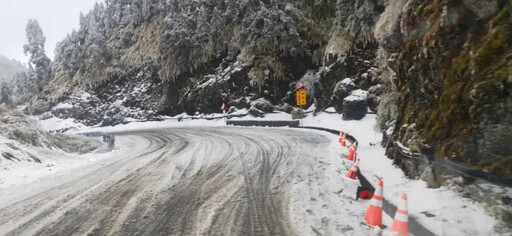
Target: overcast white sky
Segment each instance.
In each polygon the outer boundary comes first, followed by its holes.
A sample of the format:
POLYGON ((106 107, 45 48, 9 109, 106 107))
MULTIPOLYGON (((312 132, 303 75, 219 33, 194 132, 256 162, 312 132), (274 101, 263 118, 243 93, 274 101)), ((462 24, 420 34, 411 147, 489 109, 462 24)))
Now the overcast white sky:
POLYGON ((45 48, 48 56, 53 59, 56 43, 62 40, 73 29, 77 29, 79 24, 79 13, 82 12, 86 13, 93 8, 95 2, 103 2, 103 0, 0 0, 0 54, 26 63, 28 59, 23 53, 23 46, 26 42, 25 27, 29 19, 37 19, 47 39, 45 48))

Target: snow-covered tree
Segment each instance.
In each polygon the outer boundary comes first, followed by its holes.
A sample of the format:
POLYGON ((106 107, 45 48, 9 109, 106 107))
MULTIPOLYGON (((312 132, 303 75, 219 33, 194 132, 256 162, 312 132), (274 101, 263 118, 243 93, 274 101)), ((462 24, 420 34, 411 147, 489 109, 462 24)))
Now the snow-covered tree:
POLYGON ((12 107, 13 106, 12 97, 12 91, 10 86, 4 81, 3 80, 0 84, 0 105, 2 105, 2 104, 8 107, 12 107))
POLYGON ((36 88, 35 83, 35 81, 30 79, 29 75, 30 71, 33 71, 33 67, 29 64, 29 71, 27 72, 16 73, 13 79, 11 87, 12 89, 12 100, 14 105, 17 105, 25 103, 31 96, 36 88))
POLYGON ((46 39, 40 26, 37 20, 31 19, 28 23, 26 27, 26 33, 28 44, 24 45, 24 53, 30 56, 29 63, 34 68, 29 71, 29 77, 35 81, 33 81, 36 86, 36 92, 41 90, 44 85, 50 77, 52 72, 51 67, 51 61, 46 55, 44 50, 46 39))

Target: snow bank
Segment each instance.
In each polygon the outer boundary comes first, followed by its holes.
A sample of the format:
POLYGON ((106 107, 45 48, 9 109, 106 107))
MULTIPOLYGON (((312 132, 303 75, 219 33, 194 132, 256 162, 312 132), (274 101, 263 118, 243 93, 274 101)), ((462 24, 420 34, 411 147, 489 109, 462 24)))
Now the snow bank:
MULTIPOLYGON (((94 160, 98 157, 97 153, 86 155, 80 155, 77 153, 88 153, 94 150, 100 151, 104 146, 99 140, 82 137, 75 137, 49 133, 39 128, 36 121, 27 118, 21 112, 2 109, 0 107, 0 189, 21 184, 30 182, 36 179, 59 171, 74 166, 80 165, 81 162, 94 160)), ((47 121, 47 124, 54 121, 47 121)))
POLYGON ((59 173, 83 166, 87 164, 96 162, 99 160, 115 156, 115 152, 95 152, 87 154, 79 154, 67 153, 58 149, 51 149, 27 146, 11 140, 0 137, 0 149, 12 154, 16 159, 13 161, 5 160, 0 160, 0 190, 27 184, 43 177, 59 173), (8 148, 7 145, 14 147, 15 150, 8 148))

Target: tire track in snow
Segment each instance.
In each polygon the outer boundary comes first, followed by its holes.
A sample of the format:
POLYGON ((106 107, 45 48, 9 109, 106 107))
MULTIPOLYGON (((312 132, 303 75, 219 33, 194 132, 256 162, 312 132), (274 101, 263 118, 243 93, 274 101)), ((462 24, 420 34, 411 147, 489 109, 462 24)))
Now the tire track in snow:
MULTIPOLYGON (((0 221, 0 234, 3 234, 3 226, 18 226, 15 230, 6 235, 20 235, 23 231, 26 234, 35 234, 38 229, 44 225, 40 222, 46 222, 53 218, 64 217, 68 217, 74 207, 79 206, 87 202, 90 195, 96 195, 100 191, 111 184, 115 184, 116 179, 109 179, 109 177, 115 176, 116 172, 127 160, 121 160, 106 166, 86 175, 84 175, 74 181, 71 181, 41 193, 29 199, 21 201, 14 205, 5 209, 0 209, 0 215, 4 215, 3 212, 7 212, 5 216, 14 215, 8 222, 0 221), (30 204, 25 203, 29 200, 30 204)), ((132 157, 127 161, 154 155, 164 149, 166 144, 161 136, 145 136, 144 134, 141 135, 151 142, 150 149, 132 157)), ((78 223, 84 219, 76 219, 78 223)))
POLYGON ((303 169, 300 158, 312 158, 295 149, 299 145, 315 147, 321 142, 310 138, 322 139, 320 135, 309 134, 302 138, 302 131, 278 129, 223 128, 177 128, 166 130, 128 132, 119 135, 143 137, 150 143, 144 152, 103 167, 78 179, 74 179, 11 205, 0 209, 0 233, 11 235, 193 235, 201 234, 216 235, 296 235, 289 213, 289 186, 295 177, 294 170, 303 169), (126 165, 135 166, 125 175, 117 173, 126 165))
MULTIPOLYGON (((13 201, 9 207, 0 206, 0 225, 7 226, 9 227, 0 227, 0 234, 4 234, 5 231, 16 226, 23 228, 25 224, 29 223, 32 221, 39 221, 51 213, 57 210, 59 205, 64 205, 74 199, 82 197, 103 184, 102 182, 109 176, 112 175, 112 168, 120 163, 118 160, 117 162, 107 165, 95 171, 93 176, 88 173, 81 174, 73 181, 67 182, 61 185, 53 187, 48 190, 32 196, 28 199, 22 198, 18 198, 13 201)), ((146 151, 134 156, 134 158, 149 155, 155 152, 155 150, 159 149, 163 146, 161 146, 151 151, 146 151)), ((149 140, 148 138, 141 135, 144 139, 149 140)))

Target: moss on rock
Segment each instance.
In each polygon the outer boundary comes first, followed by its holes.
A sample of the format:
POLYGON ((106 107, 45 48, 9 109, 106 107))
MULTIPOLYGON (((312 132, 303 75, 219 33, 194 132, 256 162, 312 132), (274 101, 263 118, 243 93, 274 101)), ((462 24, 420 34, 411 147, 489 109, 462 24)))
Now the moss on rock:
POLYGON ((512 74, 512 18, 510 12, 512 6, 506 5, 496 14, 486 19, 473 19, 470 14, 462 15, 455 25, 443 26, 439 20, 454 11, 462 12, 463 4, 449 4, 445 1, 435 1, 415 6, 415 14, 407 21, 414 22, 425 20, 434 22, 426 32, 425 37, 407 42, 399 51, 397 63, 397 85, 400 92, 397 126, 403 128, 395 130, 395 138, 407 144, 406 127, 414 124, 420 136, 427 146, 431 147, 435 155, 451 158, 460 162, 497 174, 512 177, 512 173, 506 170, 512 169, 511 152, 507 149, 499 148, 495 151, 489 151, 491 145, 481 139, 499 140, 506 135, 505 131, 491 133, 485 130, 498 130, 490 127, 509 127, 511 122, 506 120, 512 109, 511 102, 512 86, 506 84, 512 74), (445 10, 441 12, 441 6, 446 6, 445 10))

